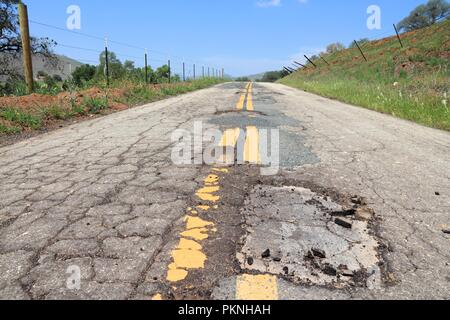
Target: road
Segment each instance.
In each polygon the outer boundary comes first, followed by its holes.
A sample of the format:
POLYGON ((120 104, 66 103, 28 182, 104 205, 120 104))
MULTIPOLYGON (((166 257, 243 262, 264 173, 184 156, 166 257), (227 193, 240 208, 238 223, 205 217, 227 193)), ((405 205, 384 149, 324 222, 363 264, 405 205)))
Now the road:
POLYGON ((0 299, 372 299, 450 299, 450 134, 276 84, 225 83, 212 88, 176 97, 78 124, 0 149, 0 299), (174 132, 190 132, 199 139, 198 124, 205 130, 218 129, 223 133, 215 145, 234 154, 214 158, 217 163, 199 164, 205 141, 196 144, 184 164, 174 164, 174 150, 183 140, 172 141, 174 132), (262 173, 268 155, 280 168, 271 174, 262 173), (266 155, 262 147, 267 136, 272 134, 270 146, 279 147, 279 162, 276 148, 266 155))

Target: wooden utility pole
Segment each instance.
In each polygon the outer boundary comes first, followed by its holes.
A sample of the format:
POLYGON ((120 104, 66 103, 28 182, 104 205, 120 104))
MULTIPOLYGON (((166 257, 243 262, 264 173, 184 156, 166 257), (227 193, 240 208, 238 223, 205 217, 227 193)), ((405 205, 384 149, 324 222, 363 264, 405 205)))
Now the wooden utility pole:
POLYGON ((32 59, 30 38, 28 16, 27 7, 20 0, 18 4, 18 9, 20 26, 22 45, 22 51, 24 72, 25 82, 26 80, 28 94, 32 93, 34 89, 33 74, 32 59))

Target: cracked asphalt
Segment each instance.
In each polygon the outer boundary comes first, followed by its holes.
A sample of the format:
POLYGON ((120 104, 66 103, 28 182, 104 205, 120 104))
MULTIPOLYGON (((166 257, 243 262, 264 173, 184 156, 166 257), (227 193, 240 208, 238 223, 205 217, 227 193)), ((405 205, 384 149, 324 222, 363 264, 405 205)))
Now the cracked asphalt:
MULTIPOLYGON (((276 84, 227 83, 217 86, 81 123, 20 142, 0 149, 0 299, 155 299, 450 299, 450 134, 276 84), (175 165, 171 159, 173 149, 172 134, 177 128, 193 132, 195 122, 202 121, 204 129, 241 129, 235 143, 249 141, 253 129, 280 129, 280 172, 273 176, 261 176, 258 164, 222 165, 175 165), (72 288, 75 267, 79 286, 72 288)), ((193 157, 203 152, 196 147, 193 157)))

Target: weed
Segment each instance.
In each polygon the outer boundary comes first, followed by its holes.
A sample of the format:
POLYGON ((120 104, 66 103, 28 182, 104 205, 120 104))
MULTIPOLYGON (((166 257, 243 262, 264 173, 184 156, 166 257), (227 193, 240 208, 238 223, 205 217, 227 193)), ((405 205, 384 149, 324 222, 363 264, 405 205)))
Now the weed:
POLYGON ((0 111, 0 117, 11 122, 15 124, 19 124, 20 126, 25 127, 32 129, 39 129, 42 125, 42 119, 35 115, 29 114, 31 113, 26 113, 18 109, 9 107, 4 109, 0 111))
POLYGON ((100 111, 106 110, 108 107, 108 102, 107 98, 103 98, 85 97, 83 101, 84 106, 87 108, 89 113, 98 114, 102 112, 100 111))

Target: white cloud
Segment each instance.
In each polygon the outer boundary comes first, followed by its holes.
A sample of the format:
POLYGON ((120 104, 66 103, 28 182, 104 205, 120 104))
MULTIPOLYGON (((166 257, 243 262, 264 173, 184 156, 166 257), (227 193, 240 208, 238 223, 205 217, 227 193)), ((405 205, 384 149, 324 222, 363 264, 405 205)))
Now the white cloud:
POLYGON ((266 1, 261 1, 257 2, 257 6, 260 7, 265 8, 269 7, 273 7, 280 6, 281 4, 281 0, 268 0, 266 1))
MULTIPOLYGON (((281 0, 261 0, 256 3, 257 6, 262 8, 275 7, 281 6, 281 0)), ((302 4, 305 4, 309 1, 307 0, 297 0, 298 2, 302 4)))

